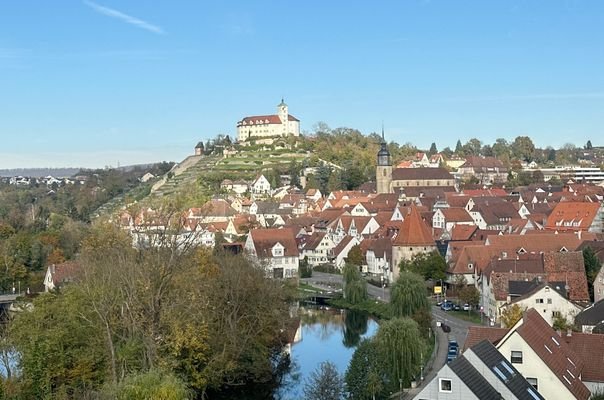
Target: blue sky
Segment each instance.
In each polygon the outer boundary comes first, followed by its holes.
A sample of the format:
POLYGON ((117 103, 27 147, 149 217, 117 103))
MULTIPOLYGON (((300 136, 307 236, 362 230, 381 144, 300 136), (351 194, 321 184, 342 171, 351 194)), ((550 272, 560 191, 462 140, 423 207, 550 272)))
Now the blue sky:
POLYGON ((166 160, 180 161, 191 152, 196 142, 223 133, 234 135, 236 121, 247 115, 273 113, 282 96, 308 133, 319 120, 333 127, 355 127, 366 133, 379 130, 383 119, 388 139, 428 147, 433 140, 441 148, 475 137, 491 144, 497 137, 511 138, 529 134, 539 146, 558 146, 568 142, 583 145, 590 138, 594 145, 604 145, 604 1, 484 1, 440 0, 362 1, 137 1, 21 0, 0 2, 0 168, 62 166, 103 167, 166 160))

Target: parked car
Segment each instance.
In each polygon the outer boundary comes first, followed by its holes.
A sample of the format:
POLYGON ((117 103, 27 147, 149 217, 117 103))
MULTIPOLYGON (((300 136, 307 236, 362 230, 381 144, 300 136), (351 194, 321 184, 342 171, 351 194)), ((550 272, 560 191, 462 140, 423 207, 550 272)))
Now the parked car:
POLYGON ((451 327, 443 323, 441 323, 441 328, 443 331, 443 332, 447 333, 451 332, 451 327))
POLYGON ((447 363, 451 362, 452 361, 457 358, 457 349, 449 349, 447 356, 447 363))
POLYGON ((449 349, 453 348, 457 350, 458 350, 459 347, 457 342, 455 338, 451 338, 448 343, 448 347, 449 349))
POLYGON ((456 311, 460 311, 461 309, 460 305, 458 304, 454 304, 453 308, 455 312, 456 311))
POLYGON ((442 303, 440 307, 441 307, 441 310, 445 311, 449 311, 453 309, 453 303, 450 301, 446 301, 442 303))
POLYGON ((469 311, 471 308, 471 306, 467 303, 463 305, 463 310, 465 311, 469 311))

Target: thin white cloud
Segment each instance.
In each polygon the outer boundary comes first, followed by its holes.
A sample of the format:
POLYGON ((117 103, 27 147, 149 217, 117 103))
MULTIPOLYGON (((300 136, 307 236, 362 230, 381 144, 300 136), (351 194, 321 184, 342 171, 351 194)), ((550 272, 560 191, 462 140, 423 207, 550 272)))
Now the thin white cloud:
POLYGON ((142 20, 138 18, 128 15, 117 10, 100 5, 91 1, 85 0, 84 3, 98 13, 110 17, 115 18, 127 23, 154 33, 159 34, 165 34, 165 32, 162 28, 158 26, 142 20))
POLYGON ((496 96, 472 97, 453 97, 442 99, 447 102, 481 102, 496 101, 519 100, 552 100, 587 99, 604 99, 604 92, 588 92, 584 93, 554 93, 536 94, 518 95, 496 96))

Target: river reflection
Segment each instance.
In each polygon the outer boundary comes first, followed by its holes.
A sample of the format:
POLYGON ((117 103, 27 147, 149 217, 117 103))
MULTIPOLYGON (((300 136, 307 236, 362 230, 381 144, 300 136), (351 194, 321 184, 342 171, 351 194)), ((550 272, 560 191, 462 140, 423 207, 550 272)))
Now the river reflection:
POLYGON ((275 399, 284 400, 303 399, 302 391, 305 380, 322 361, 330 361, 334 363, 340 373, 344 374, 356 347, 362 338, 371 337, 376 333, 378 326, 376 322, 363 313, 353 311, 330 308, 299 307, 300 323, 293 342, 290 347, 292 364, 291 370, 284 381, 282 387, 275 395, 275 399))

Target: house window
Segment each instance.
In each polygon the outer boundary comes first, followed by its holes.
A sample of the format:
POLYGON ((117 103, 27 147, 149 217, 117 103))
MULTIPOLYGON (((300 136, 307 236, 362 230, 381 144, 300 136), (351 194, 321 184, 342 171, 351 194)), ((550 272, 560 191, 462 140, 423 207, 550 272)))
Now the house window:
POLYGON ((445 392, 449 393, 452 392, 452 381, 453 380, 440 378, 439 381, 439 391, 441 392, 445 392))
POLYGON ((544 302, 542 298, 538 299, 536 299, 536 303, 539 304, 543 304, 544 302))
POLYGON ((552 304, 552 299, 550 298, 547 299, 547 304, 552 304))
POLYGON ((521 364, 523 363, 523 358, 522 351, 511 351, 511 361, 512 363, 521 364))
POLYGON ((527 377, 526 379, 529 384, 536 390, 538 390, 538 382, 537 378, 533 378, 527 377))

